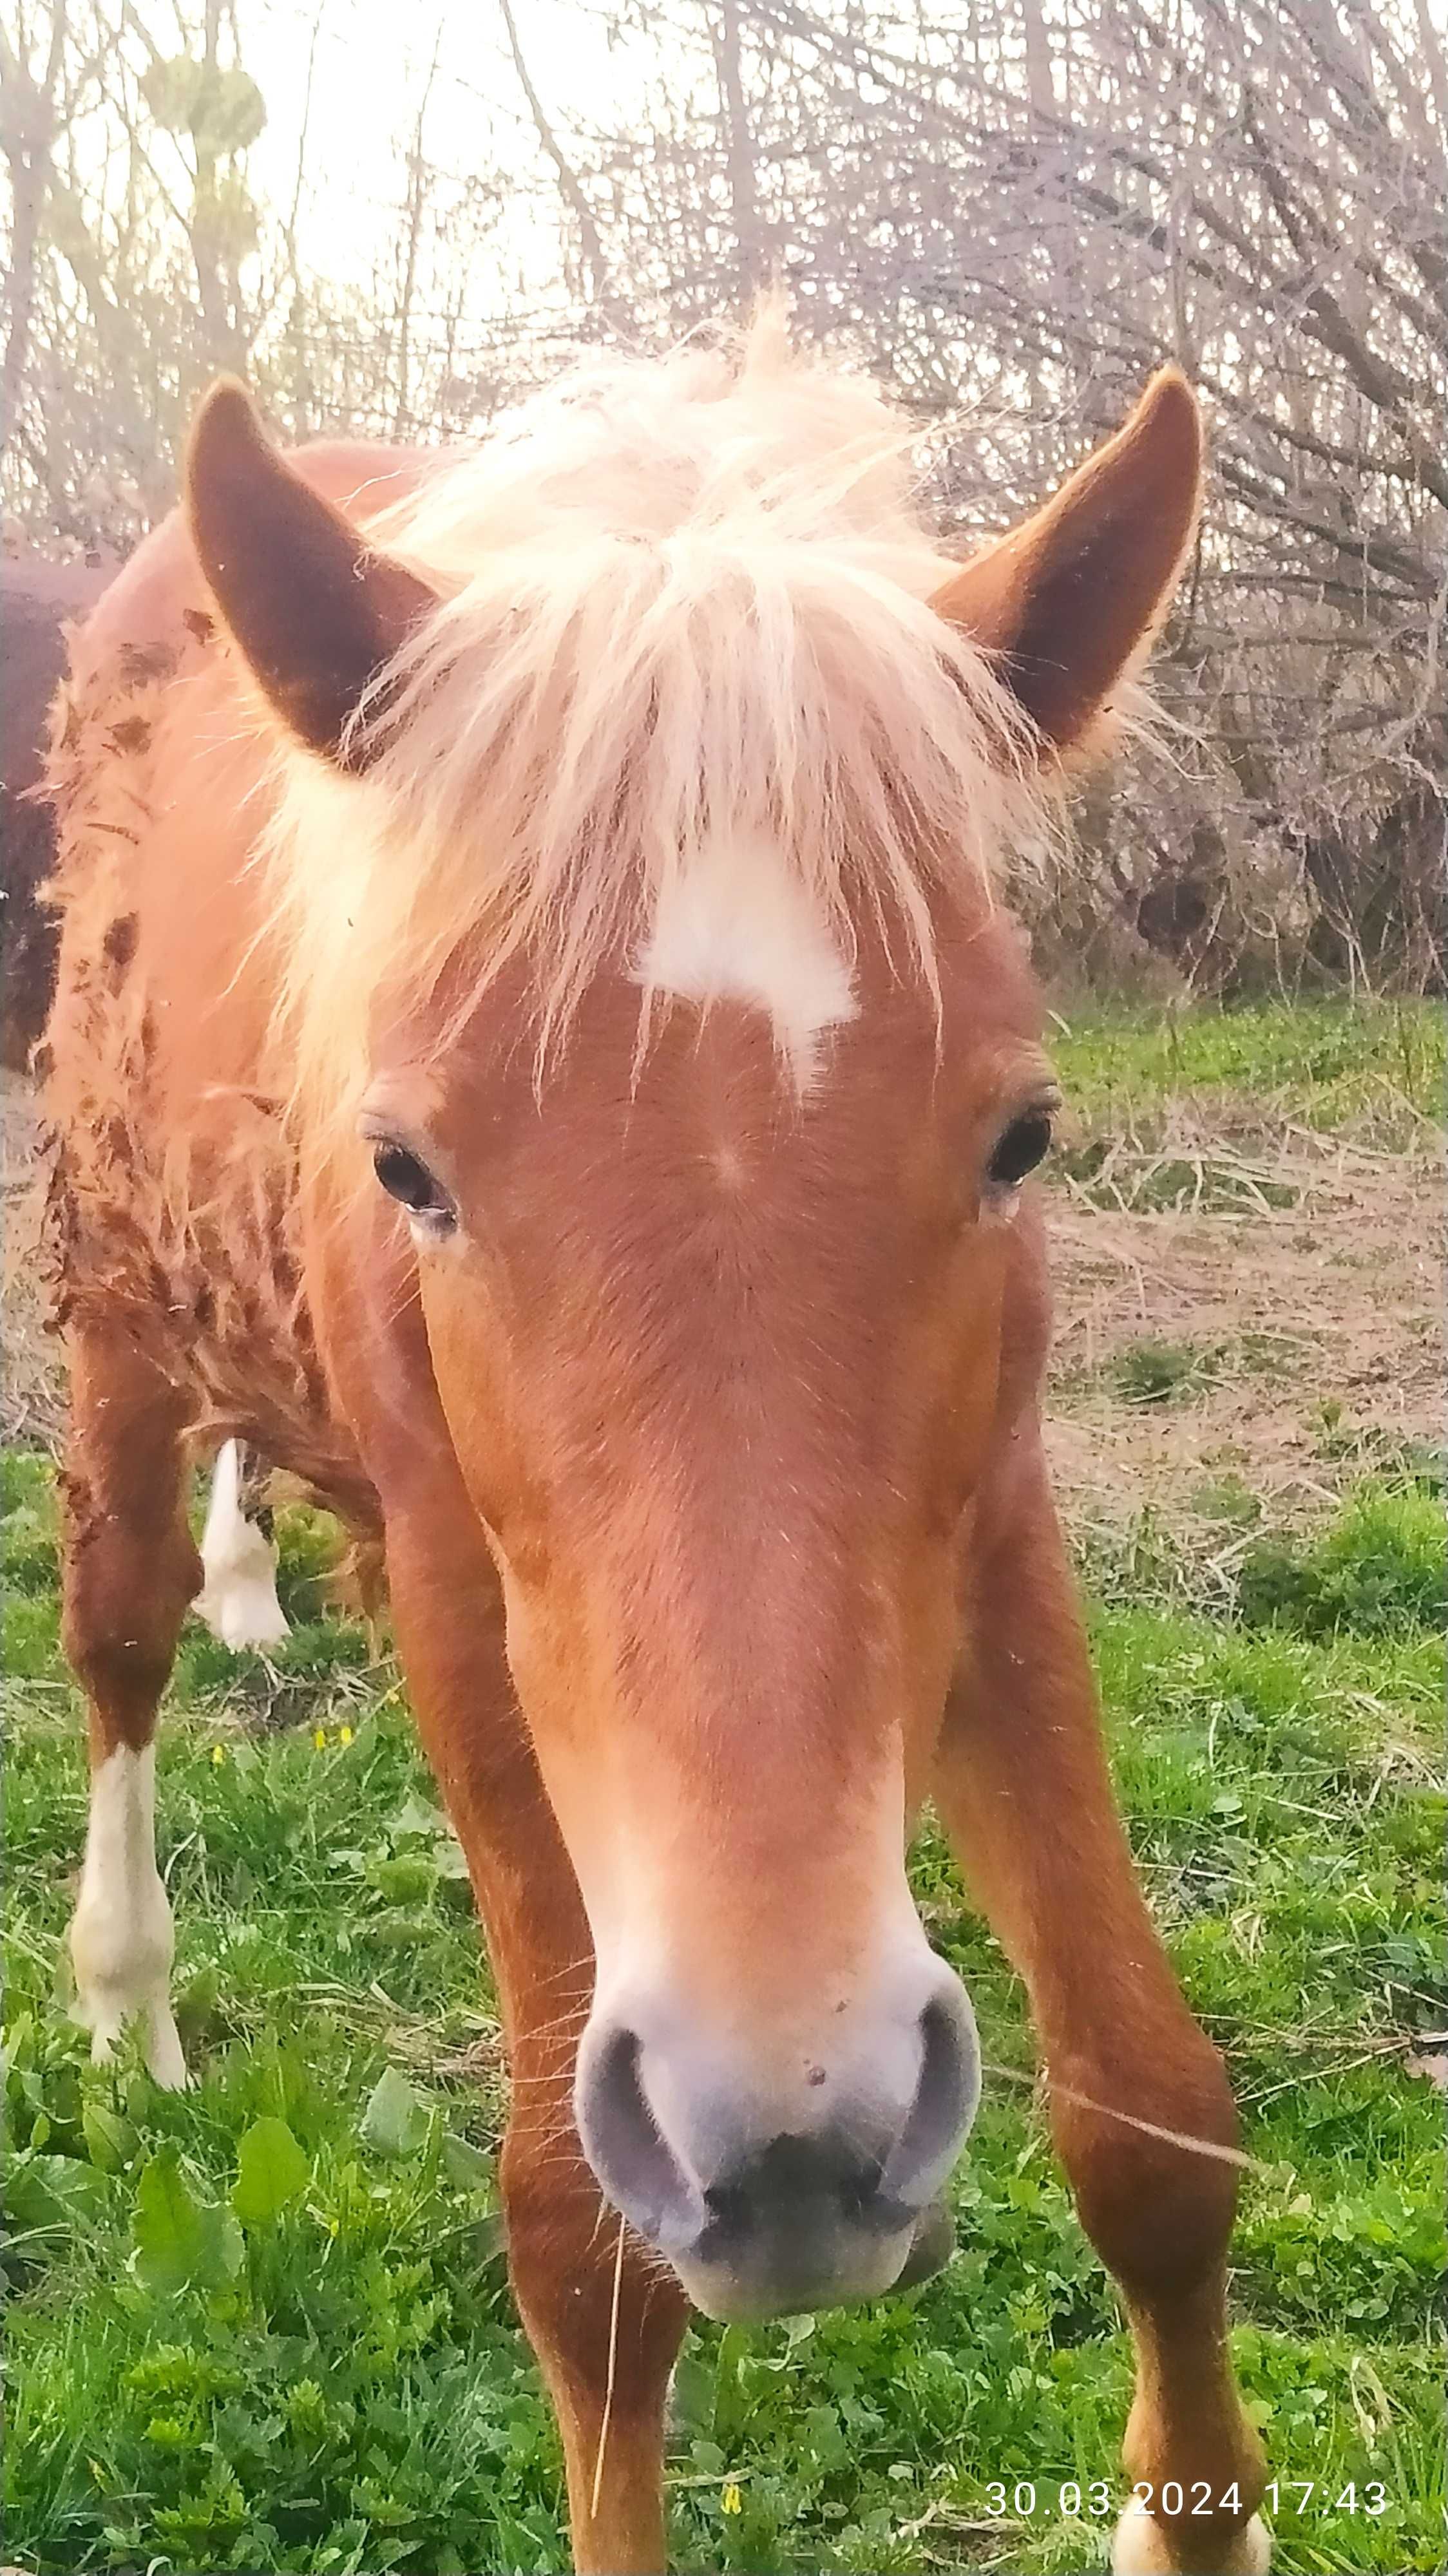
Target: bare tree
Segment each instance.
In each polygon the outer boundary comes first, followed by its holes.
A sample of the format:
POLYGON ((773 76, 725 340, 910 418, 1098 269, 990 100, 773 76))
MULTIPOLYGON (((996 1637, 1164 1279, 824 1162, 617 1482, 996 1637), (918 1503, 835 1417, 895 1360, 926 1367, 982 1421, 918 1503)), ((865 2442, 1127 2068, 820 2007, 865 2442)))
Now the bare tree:
POLYGON ((17 29, 17 45, 0 29, 0 73, 3 77, 3 106, 0 110, 0 141, 11 176, 12 212, 5 349, 0 393, 3 403, 0 436, 9 438, 28 364, 40 232, 52 178, 52 157, 67 39, 68 0, 54 0, 48 30, 43 30, 44 64, 32 64, 24 21, 17 29))
MULTIPOLYGON (((1009 521, 1117 419, 1153 364, 1177 358, 1201 388, 1210 414, 1214 478, 1197 559, 1158 666, 1157 694, 1182 730, 1082 810, 1089 864, 1057 898, 1065 948, 1163 955, 1195 978, 1314 974, 1374 981, 1442 976, 1448 729, 1448 58, 1434 0, 888 0, 603 0, 610 42, 634 75, 627 111, 596 113, 530 61, 526 15, 498 0, 496 78, 468 94, 482 141, 464 170, 443 170, 428 147, 442 85, 459 81, 444 35, 399 102, 397 159, 382 181, 397 218, 368 282, 341 287, 306 260, 307 115, 288 207, 260 203, 249 172, 266 105, 245 67, 248 0, 0 0, 1 150, 12 181, 4 367, 6 509, 63 548, 124 543, 171 497, 174 448, 197 383, 215 366, 245 364, 282 427, 441 435, 471 427, 599 338, 658 346, 737 314, 775 276, 790 287, 797 328, 885 378, 923 422, 921 472, 961 545, 1009 521)), ((316 65, 321 0, 300 55, 316 65)))
POLYGON ((778 241, 801 327, 853 346, 936 426, 936 490, 963 538, 1003 521, 1113 421, 1152 364, 1179 359, 1208 398, 1216 473, 1198 564, 1158 685, 1168 708, 1208 744, 1192 763, 1162 762, 1096 820, 1099 903, 1199 973, 1312 969, 1363 977, 1439 971, 1448 727, 1444 661, 1448 509, 1448 174, 1443 43, 1419 0, 1030 1, 987 12, 970 0, 842 9, 805 0, 702 0, 689 12, 633 0, 631 24, 660 38, 650 116, 629 135, 598 136, 582 177, 609 200, 614 266, 630 277, 633 308, 689 323, 730 304, 757 273, 757 242, 778 241), (722 66, 725 25, 739 112, 712 108, 705 66, 722 66), (738 196, 735 148, 748 131, 748 183, 738 196), (748 221, 721 227, 718 210, 739 202, 748 221))

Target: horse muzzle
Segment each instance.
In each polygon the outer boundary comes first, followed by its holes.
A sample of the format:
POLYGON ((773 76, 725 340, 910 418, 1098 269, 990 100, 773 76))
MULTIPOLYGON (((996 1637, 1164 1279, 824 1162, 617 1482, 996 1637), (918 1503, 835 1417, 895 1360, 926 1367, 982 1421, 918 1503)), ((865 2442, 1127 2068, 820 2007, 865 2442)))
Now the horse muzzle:
POLYGON ((672 2000, 656 1996, 595 2011, 580 2049, 574 2106, 585 2153, 607 2198, 672 2264, 693 2302, 711 2317, 742 2320, 854 2302, 924 2277, 945 2259, 951 2240, 942 2195, 980 2098, 979 2054, 973 2015, 959 1980, 922 1944, 891 2010, 847 2011, 770 2052, 768 2080, 756 2053, 733 2049, 672 2000))

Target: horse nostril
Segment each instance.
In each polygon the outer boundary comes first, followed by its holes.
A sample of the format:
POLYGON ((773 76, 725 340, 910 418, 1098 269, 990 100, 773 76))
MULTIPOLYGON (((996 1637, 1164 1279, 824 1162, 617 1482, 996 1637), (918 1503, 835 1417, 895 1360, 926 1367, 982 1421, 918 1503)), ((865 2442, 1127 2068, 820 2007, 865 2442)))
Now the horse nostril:
POLYGON ((979 2051, 973 2015, 963 1989, 952 1981, 953 1991, 930 2002, 921 2014, 922 2063, 915 2097, 903 2129, 885 2164, 880 2185, 885 2196, 910 2208, 922 2208, 935 2198, 951 2170, 978 2106, 980 2087, 979 2051))
POLYGON ((575 2094, 575 2116, 587 2159, 609 2200, 641 2232, 661 2248, 687 2243, 697 2231, 702 2217, 701 2197, 662 2134, 645 2095, 639 2069, 641 2042, 633 2030, 619 2028, 587 2037, 581 2050, 575 2094))
POLYGON ((857 2221, 872 2206, 881 2180, 880 2158, 866 2154, 847 2135, 832 2130, 813 2136, 779 2135, 762 2147, 753 2149, 707 2188, 703 2197, 712 2222, 725 2235, 741 2237, 761 2223, 799 2228, 812 2224, 821 2209, 857 2221))

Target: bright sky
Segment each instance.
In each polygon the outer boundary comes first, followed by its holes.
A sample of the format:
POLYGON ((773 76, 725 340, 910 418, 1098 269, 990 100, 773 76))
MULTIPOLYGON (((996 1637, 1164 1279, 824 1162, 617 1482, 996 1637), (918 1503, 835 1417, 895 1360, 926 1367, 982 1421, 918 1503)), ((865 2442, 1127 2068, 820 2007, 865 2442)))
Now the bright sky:
MULTIPOLYGON (((314 19, 321 7, 309 124, 301 236, 309 263, 324 275, 354 279, 370 275, 375 253, 397 229, 397 207, 405 181, 403 163, 436 46, 439 66, 428 97, 425 156, 439 170, 464 175, 500 165, 535 180, 543 168, 536 133, 514 70, 496 0, 415 0, 404 9, 393 0, 244 0, 240 13, 245 62, 268 104, 268 126, 250 161, 262 193, 282 206, 290 203, 314 19)), ((584 0, 515 0, 515 18, 531 76, 549 112, 609 115, 637 86, 640 68, 636 47, 610 48, 601 11, 584 0)), ((527 240, 518 233, 519 257, 529 265, 527 240)))
MULTIPOLYGON (((507 47, 499 0, 239 0, 243 58, 266 98, 269 124, 250 159, 259 190, 280 208, 290 204, 314 23, 318 28, 300 226, 303 259, 315 274, 347 284, 365 284, 399 235, 405 159, 435 47, 439 66, 429 96, 424 142, 426 160, 437 170, 461 176, 503 169, 528 184, 497 236, 511 293, 525 300, 557 274, 556 197, 507 47)), ((657 60, 657 44, 609 39, 610 0, 514 0, 514 14, 532 78, 549 112, 618 126, 657 60)), ((1448 30, 1448 0, 1405 0, 1434 27, 1448 30)), ((477 295, 492 300, 480 276, 477 295)))
MULTIPOLYGON (((536 182, 546 169, 508 51, 499 0, 240 0, 244 60, 267 100, 268 126, 251 159, 263 191, 283 206, 290 202, 313 24, 319 25, 309 129, 302 237, 309 262, 324 275, 356 279, 370 275, 375 253, 396 231, 403 162, 435 46, 440 60, 429 98, 425 140, 427 159, 438 168, 462 175, 500 165, 536 182)), ((548 111, 615 122, 646 78, 652 49, 636 39, 610 42, 608 0, 514 0, 514 16, 532 77, 548 111)), ((1448 0, 1408 0, 1430 26, 1448 33, 1448 0)), ((525 230, 516 231, 520 257, 531 269, 525 230)))

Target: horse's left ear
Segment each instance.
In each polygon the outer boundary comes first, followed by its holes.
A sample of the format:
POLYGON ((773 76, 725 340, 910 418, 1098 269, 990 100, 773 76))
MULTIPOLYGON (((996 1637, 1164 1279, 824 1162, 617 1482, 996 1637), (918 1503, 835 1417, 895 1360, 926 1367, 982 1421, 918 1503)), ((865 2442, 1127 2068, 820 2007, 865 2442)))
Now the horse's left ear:
POLYGON ((264 696, 300 742, 351 767, 361 763, 346 734, 350 717, 417 622, 437 606, 436 594, 406 567, 369 547, 355 526, 296 473, 266 436, 248 392, 232 379, 212 386, 195 417, 186 460, 185 507, 195 550, 223 620, 264 696))
POLYGON ((964 564, 933 600, 938 613, 1001 658, 1001 675, 1046 742, 1062 755, 1080 746, 1145 651, 1165 611, 1195 530, 1201 489, 1202 435, 1196 399, 1181 372, 1167 367, 1156 373, 1125 425, 1073 474, 1057 495, 1014 532, 964 564))

